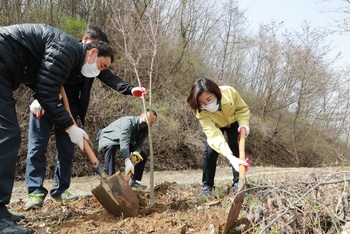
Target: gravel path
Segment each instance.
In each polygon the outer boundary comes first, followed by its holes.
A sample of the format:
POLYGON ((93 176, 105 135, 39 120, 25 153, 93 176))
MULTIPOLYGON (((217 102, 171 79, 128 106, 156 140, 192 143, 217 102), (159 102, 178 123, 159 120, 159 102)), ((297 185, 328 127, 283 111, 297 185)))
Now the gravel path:
MULTIPOLYGON (((185 170, 181 171, 154 171, 154 184, 157 185, 166 182, 175 182, 179 184, 196 185, 201 184, 202 170, 185 170)), ((310 169, 300 168, 289 168, 259 167, 250 167, 246 175, 247 178, 259 176, 261 178, 276 177, 277 173, 279 178, 281 175, 289 176, 299 171, 311 171, 310 169)), ((94 176, 80 177, 73 177, 69 191, 72 193, 81 196, 91 195, 91 190, 99 185, 99 175, 94 176)), ((215 181, 216 183, 221 182, 225 182, 229 183, 232 179, 232 172, 231 167, 217 167, 215 181)), ((24 181, 17 181, 14 186, 11 201, 14 202, 26 198, 27 194, 24 181)), ((141 183, 147 185, 149 188, 150 182, 150 172, 145 172, 141 183)), ((49 190, 53 181, 51 178, 44 181, 44 186, 49 190)), ((311 170, 317 170, 316 168, 311 170)))

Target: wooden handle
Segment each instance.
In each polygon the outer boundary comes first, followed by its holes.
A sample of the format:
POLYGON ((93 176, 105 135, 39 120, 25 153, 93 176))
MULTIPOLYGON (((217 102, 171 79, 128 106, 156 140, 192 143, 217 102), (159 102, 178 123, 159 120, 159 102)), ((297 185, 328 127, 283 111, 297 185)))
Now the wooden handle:
MULTIPOLYGON (((245 147, 246 129, 243 127, 242 127, 240 132, 239 141, 239 158, 244 161, 245 161, 245 147)), ((246 170, 245 166, 241 164, 239 167, 239 187, 238 191, 241 191, 242 187, 244 187, 245 183, 245 174, 246 170)))
POLYGON ((94 152, 86 139, 84 139, 84 149, 93 165, 94 168, 97 168, 99 164, 99 160, 97 158, 94 152))
MULTIPOLYGON (((93 165, 94 168, 98 168, 99 164, 99 162, 94 152, 89 144, 89 143, 85 138, 84 141, 84 149, 93 165)), ((69 105, 66 93, 63 86, 62 86, 60 90, 60 92, 62 96, 63 103, 65 108, 71 117, 75 125, 77 125, 73 117, 72 116, 69 105)))

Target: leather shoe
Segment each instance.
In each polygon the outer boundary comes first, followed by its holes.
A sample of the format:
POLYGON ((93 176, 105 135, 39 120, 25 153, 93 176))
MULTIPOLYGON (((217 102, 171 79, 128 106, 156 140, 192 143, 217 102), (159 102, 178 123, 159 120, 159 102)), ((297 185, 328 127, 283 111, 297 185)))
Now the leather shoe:
POLYGON ((15 223, 19 222, 20 220, 25 219, 25 216, 24 215, 16 214, 11 214, 11 221, 15 223))
POLYGON ((129 184, 131 187, 135 188, 146 189, 147 187, 147 186, 139 184, 138 182, 132 179, 130 179, 129 184))
POLYGON ((11 219, 11 217, 8 217, 0 219, 0 234, 31 234, 32 232, 31 230, 24 227, 17 226, 11 219))

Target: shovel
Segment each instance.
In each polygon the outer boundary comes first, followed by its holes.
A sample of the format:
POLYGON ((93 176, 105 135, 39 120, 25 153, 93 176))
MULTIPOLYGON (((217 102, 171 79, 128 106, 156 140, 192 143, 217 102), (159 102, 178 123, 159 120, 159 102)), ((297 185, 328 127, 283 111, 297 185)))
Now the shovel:
MULTIPOLYGON (((233 202, 232 202, 231 206, 223 233, 226 234, 230 231, 234 224, 238 216, 241 209, 242 204, 244 200, 245 188, 245 175, 246 169, 244 165, 240 165, 239 168, 239 181, 238 192, 235 197, 233 202)), ((239 142, 239 158, 244 161, 245 159, 245 142, 246 132, 245 128, 242 128, 241 130, 239 142)))
MULTIPOLYGON (((89 144, 87 140, 84 139, 84 149, 93 165, 93 169, 100 175, 100 184, 95 188, 93 188, 92 192, 95 197, 107 211, 117 217, 123 216, 124 217, 134 217, 137 215, 139 207, 139 200, 135 192, 129 185, 127 181, 129 180, 131 175, 129 173, 127 180, 122 176, 120 172, 118 172, 108 178, 107 175, 104 171, 102 166, 89 144)), ((67 97, 64 89, 62 85, 60 92, 61 92, 63 103, 66 109, 69 113, 71 115, 70 109, 67 97)), ((75 124, 74 118, 71 116, 75 124)))

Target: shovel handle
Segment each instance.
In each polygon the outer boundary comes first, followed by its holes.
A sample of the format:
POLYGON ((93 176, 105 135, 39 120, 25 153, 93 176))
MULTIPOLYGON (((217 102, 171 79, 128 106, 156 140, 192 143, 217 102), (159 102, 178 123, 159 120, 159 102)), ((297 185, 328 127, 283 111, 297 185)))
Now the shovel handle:
POLYGON ((92 162, 93 168, 97 174, 98 173, 101 177, 106 178, 107 178, 107 174, 104 171, 102 166, 96 156, 94 152, 86 139, 84 139, 84 149, 88 156, 91 162, 92 162))
MULTIPOLYGON (((93 165, 94 170, 102 177, 105 178, 107 178, 107 176, 102 167, 94 152, 89 144, 89 143, 84 137, 83 141, 84 145, 84 149, 93 165)), ((65 91, 63 86, 61 86, 60 92, 62 96, 63 104, 65 108, 71 117, 75 125, 77 125, 77 124, 72 116, 69 105, 68 99, 65 91)))
MULTIPOLYGON (((239 139, 239 158, 244 161, 245 161, 245 147, 246 129, 243 127, 242 127, 240 132, 239 139)), ((244 187, 245 183, 245 175, 246 169, 244 165, 240 165, 239 168, 239 187, 238 191, 241 191, 242 187, 244 187)))
POLYGON ((128 183, 131 178, 133 174, 132 173, 128 173, 125 177, 125 179, 128 183))
MULTIPOLYGON (((246 169, 244 165, 240 165, 239 168, 239 180, 238 193, 235 197, 233 202, 232 203, 223 233, 226 234, 230 231, 236 221, 240 211, 242 204, 244 200, 244 190, 243 192, 241 191, 245 189, 245 175, 246 169)), ((241 160, 245 160, 245 147, 246 129, 242 127, 240 132, 239 139, 239 157, 241 160)))

